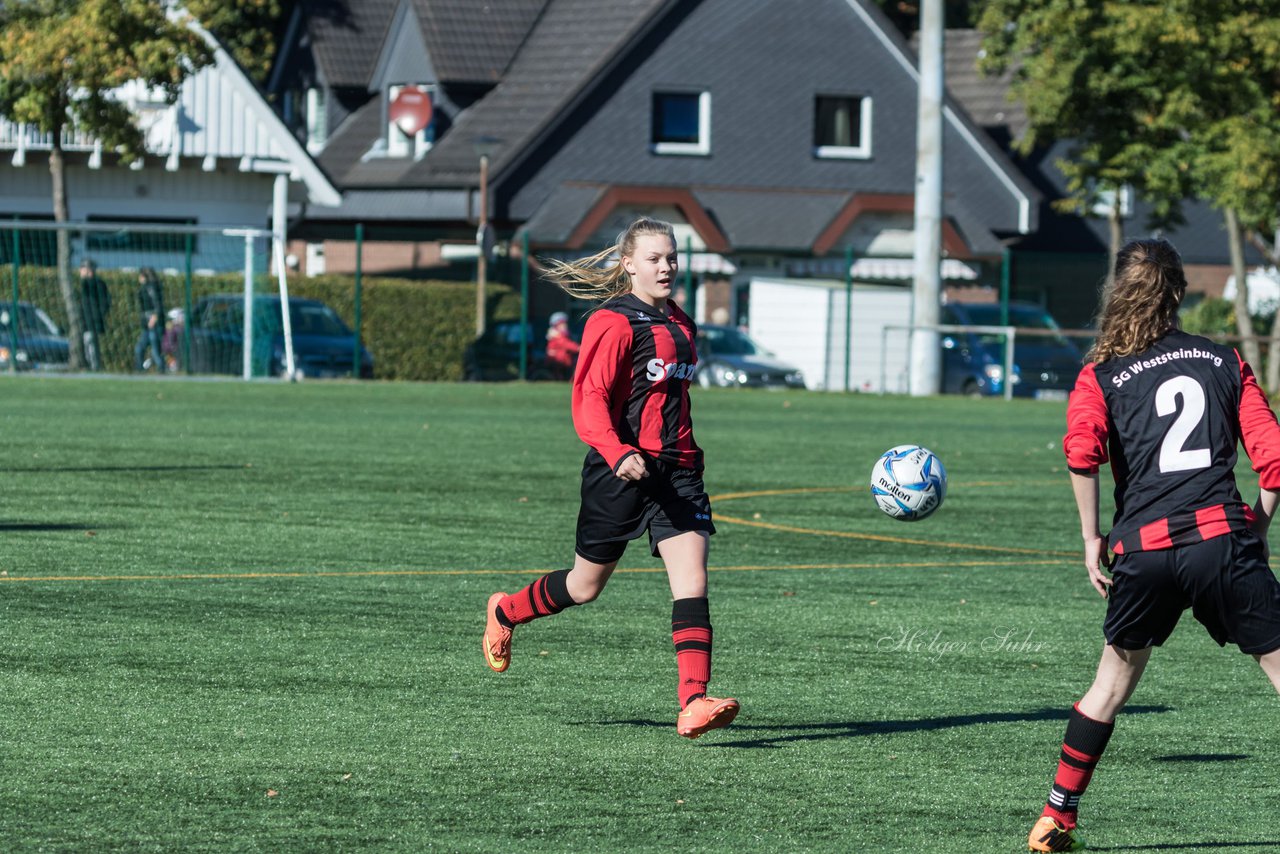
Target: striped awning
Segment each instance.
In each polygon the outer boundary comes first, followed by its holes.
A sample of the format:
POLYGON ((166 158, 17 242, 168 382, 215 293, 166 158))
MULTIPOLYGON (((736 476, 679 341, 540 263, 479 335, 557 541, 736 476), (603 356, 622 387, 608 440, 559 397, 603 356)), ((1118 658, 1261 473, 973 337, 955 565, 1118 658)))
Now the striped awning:
POLYGON ((737 272, 737 267, 729 260, 718 253, 704 252, 681 252, 679 258, 679 263, 683 266, 687 265, 691 272, 699 274, 710 274, 731 275, 737 272))
MULTIPOLYGON (((851 266, 850 275, 857 280, 901 280, 910 281, 915 279, 915 263, 913 259, 873 258, 860 258, 851 266)), ((971 266, 957 259, 946 258, 941 260, 941 277, 945 280, 954 280, 973 281, 978 279, 978 272, 971 266)))
MULTIPOLYGON (((848 270, 852 280, 865 281, 910 282, 915 279, 915 262, 910 258, 863 257, 856 260, 848 270)), ((846 272, 844 259, 836 257, 817 258, 788 260, 785 265, 786 274, 792 276, 816 276, 842 279, 846 272)), ((946 258, 941 261, 941 277, 945 280, 973 281, 979 278, 978 270, 970 264, 956 259, 946 258)))

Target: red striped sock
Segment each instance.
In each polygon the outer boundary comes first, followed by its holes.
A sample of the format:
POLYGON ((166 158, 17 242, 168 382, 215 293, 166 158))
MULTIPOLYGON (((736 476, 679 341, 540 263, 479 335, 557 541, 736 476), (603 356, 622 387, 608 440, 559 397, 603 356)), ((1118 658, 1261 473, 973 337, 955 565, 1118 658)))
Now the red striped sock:
POLYGON ((498 621, 509 628, 532 621, 537 618, 556 614, 566 608, 576 604, 568 593, 566 578, 571 570, 566 569, 553 572, 543 576, 519 591, 503 598, 498 604, 497 615, 498 621))
POLYGON ((1102 722, 1092 719, 1080 712, 1078 704, 1073 707, 1069 720, 1057 770, 1048 801, 1042 814, 1052 817, 1069 829, 1076 827, 1078 816, 1078 804, 1090 781, 1095 768, 1103 753, 1114 729, 1114 722, 1102 722))
POLYGON ((677 692, 681 710, 692 700, 705 695, 711 672, 712 642, 712 629, 709 617, 708 601, 706 597, 675 599, 672 610, 672 634, 677 657, 678 681, 677 692))

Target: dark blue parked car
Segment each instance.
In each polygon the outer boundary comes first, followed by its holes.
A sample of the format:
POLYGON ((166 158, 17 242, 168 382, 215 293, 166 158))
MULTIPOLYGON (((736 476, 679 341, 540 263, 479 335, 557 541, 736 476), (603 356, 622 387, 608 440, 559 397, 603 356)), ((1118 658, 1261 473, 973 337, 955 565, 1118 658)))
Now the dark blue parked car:
POLYGON ((17 303, 16 319, 17 349, 13 348, 13 327, 14 304, 10 301, 0 303, 0 372, 15 369, 21 371, 31 370, 66 371, 69 363, 69 346, 67 338, 45 312, 31 303, 23 301, 17 303))
MULTIPOLYGON (((289 302, 295 369, 300 376, 311 378, 351 377, 356 336, 333 309, 318 300, 292 297, 289 302)), ((244 297, 239 295, 219 295, 200 300, 193 308, 190 328, 192 372, 215 373, 238 375, 243 373, 244 297)), ((285 373, 286 363, 280 296, 256 296, 254 302, 252 373, 256 376, 280 376, 285 373)), ((373 357, 361 346, 359 378, 373 378, 373 357)))
MULTIPOLYGON (((1007 325, 1021 329, 1043 330, 1045 334, 1024 334, 1020 331, 1016 336, 1011 382, 1013 396, 1055 399, 1065 399, 1071 389, 1082 365, 1082 355, 1077 347, 1061 334, 1059 325, 1042 307, 1029 303, 1010 303, 1007 325)), ((941 339, 943 350, 943 392, 978 396, 1003 395, 1005 388, 1005 344, 1003 335, 984 332, 943 333, 941 339)), ((1001 326, 1001 310, 999 304, 953 303, 942 306, 940 317, 943 325, 1001 326)))

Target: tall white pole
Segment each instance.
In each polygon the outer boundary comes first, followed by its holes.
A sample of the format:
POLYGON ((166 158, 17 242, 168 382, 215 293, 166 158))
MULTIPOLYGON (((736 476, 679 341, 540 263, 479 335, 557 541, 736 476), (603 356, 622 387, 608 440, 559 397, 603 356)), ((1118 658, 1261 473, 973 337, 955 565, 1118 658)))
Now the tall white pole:
POLYGON ((478 252, 477 259, 476 321, 476 337, 483 336, 486 327, 487 277, 488 182, 489 155, 483 152, 480 156, 479 177, 479 225, 476 239, 478 252))
POLYGON ((252 378, 254 321, 254 283, 253 278, 254 268, 253 245, 253 236, 247 232, 244 237, 244 295, 242 365, 242 377, 247 380, 252 378))
MULTIPOLYGON (((912 322, 914 326, 936 326, 939 320, 943 170, 943 0, 922 0, 921 16, 914 239, 914 282, 912 322)), ((912 396, 927 396, 941 391, 941 359, 939 335, 936 330, 917 329, 912 332, 910 356, 909 391, 912 396)))
POLYGON ((286 264, 285 260, 285 249, 287 245, 287 214, 289 175, 281 173, 276 175, 274 187, 272 228, 272 261, 276 273, 281 304, 282 318, 282 330, 285 353, 284 376, 291 381, 296 380, 286 264))

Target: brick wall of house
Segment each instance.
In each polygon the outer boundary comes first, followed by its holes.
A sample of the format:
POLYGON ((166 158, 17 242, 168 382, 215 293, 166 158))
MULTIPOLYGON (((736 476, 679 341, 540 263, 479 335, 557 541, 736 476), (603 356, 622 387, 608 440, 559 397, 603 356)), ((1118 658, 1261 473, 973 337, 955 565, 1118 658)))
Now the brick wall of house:
MULTIPOLYGON (((384 241, 366 241, 362 244, 362 269, 365 274, 376 275, 418 276, 429 273, 431 269, 448 265, 441 257, 440 243, 434 242, 384 241)), ((330 274, 351 274, 355 272, 356 246, 355 241, 324 240, 324 272, 330 274)), ((298 259, 298 271, 305 275, 309 275, 307 244, 303 241, 291 240, 288 252, 298 259)))

